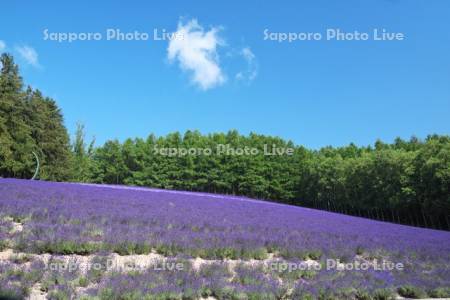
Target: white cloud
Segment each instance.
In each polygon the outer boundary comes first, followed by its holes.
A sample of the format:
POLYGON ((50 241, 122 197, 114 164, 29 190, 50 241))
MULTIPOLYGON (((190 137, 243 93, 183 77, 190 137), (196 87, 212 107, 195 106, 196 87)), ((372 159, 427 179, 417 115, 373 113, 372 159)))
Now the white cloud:
POLYGON ((26 46, 19 46, 15 48, 17 49, 16 50, 23 59, 29 64, 35 67, 39 67, 38 56, 37 52, 32 47, 26 46))
POLYGON ((217 52, 217 48, 224 45, 218 34, 220 27, 212 27, 209 31, 205 31, 203 27, 199 25, 196 19, 193 19, 184 24, 180 20, 176 33, 174 34, 175 38, 170 41, 167 51, 169 62, 178 61, 182 70, 191 72, 192 76, 191 81, 202 89, 206 90, 223 84, 226 80, 222 70, 219 64, 219 57, 217 52))
POLYGON ((255 79, 258 73, 258 65, 256 59, 256 57, 249 47, 245 47, 240 51, 240 55, 244 58, 247 63, 247 69, 244 71, 238 72, 236 75, 236 79, 239 80, 244 80, 251 81, 255 79))
POLYGON ((255 56, 249 47, 246 47, 242 49, 241 53, 244 57, 245 59, 249 61, 253 61, 255 58, 255 56))
POLYGON ((6 47, 6 45, 4 41, 0 40, 0 52, 4 50, 6 47))

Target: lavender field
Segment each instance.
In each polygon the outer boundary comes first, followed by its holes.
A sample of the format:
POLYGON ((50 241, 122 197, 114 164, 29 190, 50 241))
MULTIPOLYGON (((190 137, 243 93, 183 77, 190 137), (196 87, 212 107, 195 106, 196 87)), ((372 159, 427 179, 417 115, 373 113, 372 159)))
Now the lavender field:
POLYGON ((321 211, 236 197, 127 187, 0 179, 0 299, 290 299, 391 299, 401 296, 413 298, 450 298, 450 232, 417 228, 380 222, 321 211))

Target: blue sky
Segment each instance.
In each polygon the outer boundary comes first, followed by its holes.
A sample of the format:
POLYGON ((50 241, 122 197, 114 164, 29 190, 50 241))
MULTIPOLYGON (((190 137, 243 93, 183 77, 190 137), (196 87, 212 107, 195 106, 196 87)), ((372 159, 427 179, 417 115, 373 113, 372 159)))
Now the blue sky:
POLYGON ((423 137, 431 133, 450 134, 450 94, 450 1, 389 0, 355 1, 287 1, 282 4, 278 1, 197 1, 62 1, 4 2, 0 14, 0 48, 13 54, 20 66, 25 81, 56 100, 63 110, 67 126, 72 134, 77 121, 84 122, 89 136, 96 136, 98 145, 112 138, 145 137, 150 133, 161 135, 171 132, 197 129, 204 133, 225 131, 236 129, 245 134, 252 132, 280 136, 311 148, 329 145, 343 145, 353 142, 360 145, 372 144, 377 138, 390 142, 397 136, 408 138, 412 135, 423 137), (263 39, 266 28, 269 33, 310 32, 322 34, 322 40, 285 42, 263 39), (101 40, 62 42, 44 39, 44 29, 51 33, 75 33, 98 32, 103 35, 101 40), (106 40, 106 29, 118 29, 122 32, 139 31, 151 35, 147 41, 126 41, 106 40), (338 28, 343 32, 368 32, 370 36, 368 41, 339 41, 326 39, 326 30, 338 28), (153 40, 154 29, 160 33, 184 30, 186 39, 179 43, 153 40), (372 34, 374 29, 405 34, 405 40, 373 41, 372 34))

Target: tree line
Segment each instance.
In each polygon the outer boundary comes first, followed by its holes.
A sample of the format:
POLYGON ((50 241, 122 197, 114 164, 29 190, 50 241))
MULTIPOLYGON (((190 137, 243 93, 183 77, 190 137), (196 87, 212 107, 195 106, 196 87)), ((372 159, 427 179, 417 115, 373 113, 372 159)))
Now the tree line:
POLYGON ((84 126, 79 125, 71 144, 64 125, 62 114, 53 100, 30 88, 24 89, 17 67, 9 55, 3 55, 0 82, 0 176, 7 177, 31 178, 35 164, 31 151, 39 153, 43 164, 39 179, 48 180, 88 182, 132 185, 171 189, 240 195, 393 222, 449 230, 450 196, 450 137, 446 135, 431 135, 423 140, 413 137, 408 140, 398 138, 392 143, 377 141, 374 145, 361 147, 353 144, 342 147, 325 147, 318 150, 308 149, 277 137, 266 136, 253 133, 245 136, 234 130, 228 132, 203 135, 197 131, 178 132, 159 137, 152 134, 145 138, 128 139, 122 142, 111 140, 98 147, 93 142, 86 143, 84 126), (228 145, 232 148, 254 148, 260 150, 257 155, 219 155, 214 151, 209 155, 163 155, 154 149, 217 149, 217 145, 228 145), (265 155, 264 146, 294 149, 292 155, 265 155))

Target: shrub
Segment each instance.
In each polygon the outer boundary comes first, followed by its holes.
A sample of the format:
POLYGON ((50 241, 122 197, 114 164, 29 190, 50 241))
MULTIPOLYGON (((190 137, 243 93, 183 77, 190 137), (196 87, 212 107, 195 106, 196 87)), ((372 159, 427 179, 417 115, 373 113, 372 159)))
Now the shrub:
POLYGON ((358 300, 372 300, 372 298, 367 291, 360 289, 358 289, 355 294, 355 298, 358 300))
POLYGON ((267 258, 268 256, 268 252, 266 248, 259 248, 255 250, 254 250, 252 254, 252 258, 259 260, 263 260, 267 258))
POLYGON ((319 260, 322 255, 322 252, 319 250, 315 250, 308 252, 307 256, 312 260, 319 260))
POLYGON ((150 245, 146 244, 136 244, 135 249, 135 253, 138 254, 149 254, 151 252, 151 248, 150 245))
POLYGON ((81 287, 87 287, 89 284, 89 282, 87 278, 85 277, 80 277, 78 280, 78 285, 81 287))
POLYGON ((9 244, 7 240, 6 239, 4 240, 0 240, 0 251, 2 251, 6 249, 7 247, 8 249, 8 244, 9 244))
POLYGON ((428 293, 429 296, 433 298, 449 298, 450 296, 450 288, 435 288, 437 289, 430 290, 428 293))
POLYGON ((376 300, 394 300, 395 298, 395 296, 392 290, 388 289, 378 289, 374 291, 373 295, 373 299, 376 300))
POLYGON ((9 300, 20 300, 24 298, 24 295, 21 294, 21 292, 13 289, 5 289, 0 287, 0 299, 9 300))
POLYGON ((399 288, 398 287, 398 291, 399 295, 408 298, 413 298, 417 299, 421 298, 425 298, 427 295, 422 289, 410 285, 406 285, 399 288))
POLYGON ((356 254, 358 255, 362 255, 364 252, 364 248, 360 245, 358 246, 357 246, 356 250, 356 254))
POLYGON ((52 300, 68 300, 70 299, 70 295, 68 295, 65 291, 59 290, 52 290, 54 291, 50 291, 47 297, 47 299, 52 300))

